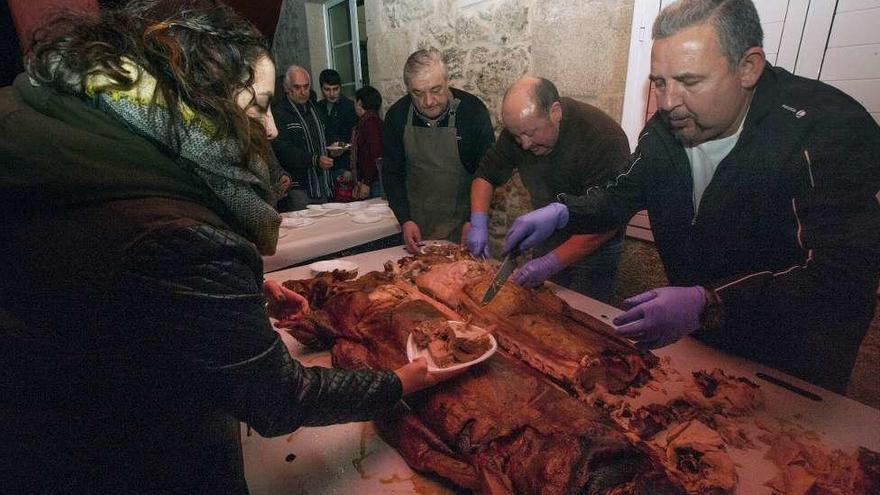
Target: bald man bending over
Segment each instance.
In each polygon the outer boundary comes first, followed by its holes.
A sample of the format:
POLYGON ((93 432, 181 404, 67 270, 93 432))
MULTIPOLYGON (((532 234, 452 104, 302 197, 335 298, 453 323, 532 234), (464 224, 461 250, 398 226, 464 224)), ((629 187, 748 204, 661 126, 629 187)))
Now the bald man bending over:
MULTIPOLYGON (((480 163, 471 186, 471 220, 466 242, 472 254, 488 256, 488 212, 494 188, 505 183, 517 168, 535 209, 556 201, 556 195, 561 193, 582 195, 590 187, 603 184, 617 175, 629 155, 627 138, 618 124, 598 108, 569 98, 560 98, 555 85, 549 80, 528 76, 514 83, 505 94, 502 106, 502 117, 505 128, 498 140, 487 152, 480 163)), ((622 229, 599 234, 565 236, 559 232, 538 247, 537 256, 518 270, 512 281, 525 286, 536 286, 553 277, 553 281, 585 295, 607 302, 611 294, 622 247, 622 229)))

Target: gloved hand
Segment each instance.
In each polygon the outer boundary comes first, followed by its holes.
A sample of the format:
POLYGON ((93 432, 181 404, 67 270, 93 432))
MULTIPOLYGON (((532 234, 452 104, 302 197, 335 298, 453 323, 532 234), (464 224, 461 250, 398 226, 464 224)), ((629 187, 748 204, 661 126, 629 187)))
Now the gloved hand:
POLYGON ((505 240, 502 255, 514 249, 523 251, 535 245, 549 237, 557 229, 563 228, 569 221, 569 212, 567 207, 561 203, 552 203, 544 207, 525 214, 516 219, 508 233, 505 240))
POLYGON ((476 257, 490 258, 488 246, 488 214, 484 212, 473 212, 470 217, 470 229, 467 235, 467 246, 471 254, 476 257))
POLYGON ((614 326, 628 325, 615 331, 617 335, 637 341, 637 347, 644 349, 654 349, 668 345, 691 333, 700 327, 700 317, 707 300, 707 290, 700 286, 690 287, 664 287, 651 290, 635 296, 624 301, 623 306, 627 311, 613 319, 614 326))
POLYGON ((541 284, 546 280, 564 268, 564 267, 555 253, 551 252, 543 256, 532 260, 519 269, 512 277, 512 281, 517 284, 526 287, 535 287, 541 284))

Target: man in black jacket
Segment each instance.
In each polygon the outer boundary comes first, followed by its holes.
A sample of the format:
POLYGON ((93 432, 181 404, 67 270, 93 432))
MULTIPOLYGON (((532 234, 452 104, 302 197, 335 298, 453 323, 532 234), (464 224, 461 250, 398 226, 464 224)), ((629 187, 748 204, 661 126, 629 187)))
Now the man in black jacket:
POLYGON ((880 129, 863 107, 847 95, 818 81, 804 79, 766 64, 758 15, 751 0, 683 0, 664 10, 654 24, 651 78, 657 95, 658 113, 647 123, 626 172, 605 186, 578 197, 560 195, 558 202, 519 218, 511 230, 504 248, 526 247, 566 224, 573 232, 600 232, 619 224, 641 209, 648 208, 654 237, 672 287, 654 289, 625 301, 628 310, 614 321, 620 334, 651 348, 665 346, 692 332, 709 343, 767 364, 839 392, 844 391, 862 339, 873 314, 880 271, 880 129))
POLYGON ((330 142, 326 137, 323 119, 310 98, 311 92, 311 83, 309 73, 300 66, 292 65, 286 70, 283 82, 284 95, 271 106, 279 136, 271 143, 280 166, 290 174, 293 184, 286 197, 278 201, 278 211, 286 211, 304 209, 307 203, 322 203, 332 200, 332 181, 329 170, 334 166, 334 159, 328 155, 327 146, 330 142))
MULTIPOLYGON (((342 94, 341 87, 342 82, 340 74, 334 69, 324 69, 319 76, 319 82, 323 99, 319 100, 315 105, 324 121, 325 134, 328 144, 350 144, 353 128, 358 123, 353 101, 342 94)), ((350 158, 349 154, 341 150, 335 152, 331 151, 331 156, 334 156, 334 163, 331 174, 333 180, 349 168, 350 158)))

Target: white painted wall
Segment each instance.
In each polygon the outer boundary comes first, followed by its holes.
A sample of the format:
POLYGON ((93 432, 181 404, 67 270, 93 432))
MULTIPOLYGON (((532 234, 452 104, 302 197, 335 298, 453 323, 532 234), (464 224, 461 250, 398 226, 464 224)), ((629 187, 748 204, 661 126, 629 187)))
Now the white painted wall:
MULTIPOLYGON (((768 61, 804 77, 817 78, 842 90, 857 100, 880 122, 880 0, 754 0, 765 33, 764 46, 768 61)), ((635 148, 638 136, 647 118, 650 99, 647 77, 650 71, 651 27, 661 8, 676 0, 635 0, 624 104, 621 123, 629 139, 631 148, 635 148)), ((627 234, 645 240, 653 240, 646 212, 639 212, 630 222, 627 234)))
POLYGON ((860 102, 872 115, 876 121, 880 124, 880 0, 839 0, 831 28, 819 75, 819 79, 842 90, 860 102))

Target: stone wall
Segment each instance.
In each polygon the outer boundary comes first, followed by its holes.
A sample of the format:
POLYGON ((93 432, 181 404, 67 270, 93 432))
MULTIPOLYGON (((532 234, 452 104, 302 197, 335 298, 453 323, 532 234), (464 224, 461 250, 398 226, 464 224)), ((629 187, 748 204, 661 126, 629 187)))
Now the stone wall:
MULTIPOLYGON (((416 49, 432 46, 441 50, 447 58, 452 85, 475 94, 487 104, 496 128, 500 131, 500 105, 505 89, 523 74, 529 73, 553 80, 562 94, 595 105, 620 122, 624 94, 633 0, 365 0, 370 82, 382 93, 385 108, 405 94, 402 71, 405 60, 416 49)), ((284 0, 275 39, 274 51, 280 68, 297 62, 315 71, 322 69, 323 46, 317 46, 323 27, 308 15, 306 5, 320 2, 301 0, 284 0)), ((497 256, 504 235, 513 218, 533 208, 528 194, 516 174, 506 185, 495 191, 490 218, 490 249, 497 256)))
POLYGON ((453 85, 478 95, 488 106, 498 128, 501 97, 509 84, 527 72, 554 80, 562 94, 596 105, 619 121, 622 108, 633 1, 612 0, 367 0, 366 8, 370 78, 389 105, 404 94, 402 68, 407 56, 416 49, 431 46, 441 49, 447 58, 453 85))
MULTIPOLYGON (((382 93, 386 108, 405 93, 402 77, 402 69, 407 56, 416 49, 432 46, 441 50, 447 59, 452 85, 475 94, 487 104, 496 128, 500 131, 500 103, 506 88, 523 74, 529 73, 553 80, 562 94, 597 106, 619 122, 622 112, 633 5, 632 0, 367 0, 366 5, 370 82, 382 93)), ((516 174, 504 186, 496 189, 490 212, 490 252, 498 257, 504 236, 514 218, 534 208, 529 195, 516 174)))
POLYGON ((277 71, 280 76, 289 65, 297 64, 310 69, 310 59, 308 33, 305 8, 306 0, 283 0, 273 40, 272 52, 276 60, 277 71))

